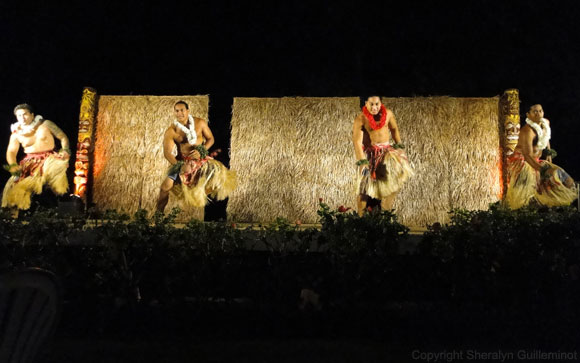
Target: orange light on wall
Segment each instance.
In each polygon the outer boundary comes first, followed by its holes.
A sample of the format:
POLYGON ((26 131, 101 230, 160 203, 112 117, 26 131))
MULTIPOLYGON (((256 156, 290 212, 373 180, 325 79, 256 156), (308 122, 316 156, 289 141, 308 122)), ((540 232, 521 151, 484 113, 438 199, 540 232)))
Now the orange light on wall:
POLYGON ((74 176, 73 181, 75 185, 74 195, 77 195, 85 200, 90 165, 89 160, 89 155, 92 147, 92 143, 97 105, 97 95, 96 90, 88 87, 84 87, 80 106, 79 123, 79 127, 74 176))
MULTIPOLYGON (((497 164, 499 179, 499 192, 497 196, 499 200, 503 199, 506 186, 504 184, 504 166, 503 157, 504 156, 500 157, 497 164)), ((500 154, 498 155, 502 155, 502 149, 500 146, 500 154)))

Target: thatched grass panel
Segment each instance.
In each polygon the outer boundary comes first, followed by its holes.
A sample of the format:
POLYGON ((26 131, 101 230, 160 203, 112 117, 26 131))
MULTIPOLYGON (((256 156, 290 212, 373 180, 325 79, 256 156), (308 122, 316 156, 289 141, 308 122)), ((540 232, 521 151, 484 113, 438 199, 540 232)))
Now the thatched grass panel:
POLYGON ((455 131, 453 135, 452 144, 460 147, 453 148, 449 159, 450 163, 451 201, 451 206, 475 210, 487 209, 490 203, 496 202, 500 196, 501 181, 500 177, 501 163, 501 150, 498 98, 480 99, 465 98, 457 100, 459 113, 464 117, 456 123, 455 131))
POLYGON ((352 142, 352 122, 359 112, 359 98, 298 98, 296 102, 298 132, 296 141, 297 153, 295 159, 299 166, 294 183, 299 192, 295 198, 302 217, 298 217, 308 223, 318 221, 317 209, 320 197, 333 208, 342 205, 354 207, 356 199, 356 176, 357 170, 352 142))
MULTIPOLYGON (((229 200, 228 213, 232 220, 251 222, 268 222, 279 216, 308 223, 316 222, 318 218, 316 214, 318 199, 323 198, 332 208, 341 205, 354 207, 356 195, 356 170, 351 139, 352 123, 360 111, 358 98, 297 98, 265 99, 235 98, 233 110, 230 166, 238 172, 240 184, 229 200)), ((402 222, 411 226, 423 226, 437 221, 444 222, 448 220, 448 211, 453 208, 486 209, 489 203, 497 201, 500 188, 500 151, 499 149, 498 98, 459 99, 447 97, 386 98, 382 101, 395 113, 406 149, 416 173, 399 194, 395 207, 402 222)))
POLYGON ((100 96, 99 102, 95 135, 93 170, 92 200, 100 210, 113 209, 131 213, 138 209, 140 204, 142 186, 144 181, 142 177, 143 161, 145 154, 145 133, 144 120, 147 116, 146 100, 111 96, 100 96))
POLYGON ((462 99, 446 97, 416 97, 414 98, 386 98, 382 101, 392 110, 397 118, 402 138, 409 157, 414 166, 416 174, 399 193, 395 206, 396 211, 402 222, 408 225, 423 226, 437 221, 444 222, 448 220, 447 212, 453 208, 486 209, 488 204, 498 200, 500 181, 499 169, 501 156, 499 149, 500 145, 498 115, 498 98, 480 98, 462 99))
POLYGON ((355 98, 235 98, 233 108, 230 165, 238 174, 239 186, 229 198, 228 213, 230 219, 247 222, 269 222, 281 216, 292 221, 299 220, 305 223, 313 223, 318 221, 317 211, 318 199, 322 198, 333 206, 353 204, 356 196, 354 160, 351 139, 352 122, 358 111, 359 100, 355 98))
POLYGON ((231 169, 236 171, 238 176, 238 187, 230 197, 228 204, 228 214, 236 216, 235 220, 252 221, 269 221, 269 218, 263 219, 264 214, 274 217, 282 215, 281 210, 283 205, 291 205, 292 196, 294 189, 292 185, 294 167, 293 163, 294 145, 289 140, 295 137, 295 125, 291 122, 280 122, 292 118, 289 107, 284 107, 281 99, 243 99, 235 98, 233 108, 230 165, 231 169))
POLYGON ((452 107, 452 99, 446 98, 391 98, 382 100, 388 108, 392 110, 397 120, 402 140, 405 145, 408 157, 414 168, 415 174, 406 184, 398 195, 395 205, 396 211, 403 223, 414 225, 420 225, 446 219, 449 208, 449 178, 448 163, 445 162, 447 155, 446 145, 451 141, 448 128, 444 122, 446 115, 445 111, 452 107))
MULTIPOLYGON (((208 111, 208 96, 100 96, 99 103, 95 139, 93 178, 93 201, 100 210, 115 209, 133 213, 140 208, 154 212, 159 187, 165 176, 169 163, 164 159, 162 147, 163 134, 173 119, 173 106, 176 101, 181 99, 189 103, 191 115, 207 119, 208 111)), ((196 218, 203 219, 203 209, 186 210, 180 215, 180 219, 196 218)), ((167 210, 177 205, 171 198, 167 210)))

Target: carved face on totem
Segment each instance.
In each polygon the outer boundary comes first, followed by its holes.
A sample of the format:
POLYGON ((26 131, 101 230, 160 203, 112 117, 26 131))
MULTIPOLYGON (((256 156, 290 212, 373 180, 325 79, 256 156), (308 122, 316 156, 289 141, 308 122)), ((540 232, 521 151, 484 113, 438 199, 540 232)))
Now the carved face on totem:
POLYGON ((90 114, 91 106, 88 102, 83 102, 81 103, 80 112, 80 117, 78 117, 82 120, 87 120, 90 118, 90 114))
POLYGON ((91 145, 90 140, 89 138, 86 138, 82 141, 77 143, 77 154, 82 153, 88 153, 88 149, 89 149, 91 145))
POLYGON ((75 164, 75 175, 77 175, 86 176, 86 172, 88 169, 88 163, 85 163, 81 161, 76 161, 75 164))
POLYGON ((79 123, 79 132, 82 133, 88 133, 89 131, 90 121, 86 120, 80 120, 79 123))
POLYGON ((507 98, 506 102, 503 103, 503 111, 505 114, 512 115, 518 115, 520 111, 519 108, 519 98, 517 92, 509 92, 511 93, 507 93, 507 98))
POLYGON ((380 112, 382 103, 381 102, 380 97, 376 96, 372 96, 368 98, 366 102, 366 106, 369 112, 374 116, 378 114, 380 112))
POLYGON ((518 140, 519 136, 520 128, 520 124, 518 123, 511 122, 507 122, 505 127, 507 140, 518 140))

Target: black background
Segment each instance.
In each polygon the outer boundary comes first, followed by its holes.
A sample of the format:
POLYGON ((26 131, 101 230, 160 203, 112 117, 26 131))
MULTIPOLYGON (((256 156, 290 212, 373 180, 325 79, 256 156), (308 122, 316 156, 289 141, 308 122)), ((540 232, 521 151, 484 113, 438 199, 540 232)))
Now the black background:
MULTIPOLYGON (((32 104, 38 113, 60 125, 72 141, 76 140, 80 98, 84 86, 94 87, 100 94, 168 95, 210 94, 210 125, 216 137, 216 147, 227 150, 229 145, 229 125, 233 97, 332 96, 363 96, 371 93, 391 97, 428 96, 493 97, 510 88, 520 89, 522 118, 526 105, 541 102, 552 125, 552 146, 560 153, 555 162, 578 178, 580 174, 576 144, 580 111, 580 38, 577 23, 580 18, 580 2, 488 1, 479 0, 456 5, 443 1, 351 2, 347 3, 306 1, 266 2, 191 2, 184 4, 161 2, 86 1, 64 6, 51 3, 1 2, 0 7, 0 114, 3 120, 0 148, 6 150, 14 105, 24 102, 32 104)), ((227 152, 218 157, 227 163, 227 152)), ((4 172, 0 181, 4 183, 9 175, 4 172)))

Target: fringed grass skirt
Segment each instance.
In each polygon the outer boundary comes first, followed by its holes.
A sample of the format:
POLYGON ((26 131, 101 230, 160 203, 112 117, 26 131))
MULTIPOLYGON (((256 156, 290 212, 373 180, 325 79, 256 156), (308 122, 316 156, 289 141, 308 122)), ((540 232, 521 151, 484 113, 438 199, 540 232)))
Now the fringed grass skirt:
POLYGON ((369 168, 360 176, 359 187, 359 193, 377 199, 382 199, 400 190, 405 182, 415 174, 403 149, 395 149, 388 143, 382 144, 377 144, 365 149, 369 163, 369 168))
POLYGON ((66 171, 68 168, 69 159, 61 156, 57 152, 51 151, 38 153, 30 153, 20 162, 21 172, 20 176, 12 176, 8 181, 4 189, 2 199, 2 207, 15 207, 21 210, 26 210, 30 208, 32 195, 42 193, 43 185, 48 185, 56 195, 63 195, 68 189, 68 181, 66 171))
POLYGON ((503 203, 513 209, 519 209, 534 200, 542 205, 549 206, 563 206, 571 204, 577 197, 576 185, 574 184, 570 187, 565 186, 566 180, 571 177, 560 167, 552 163, 542 160, 537 160, 543 165, 549 165, 555 172, 548 178, 542 179, 539 172, 533 168, 526 162, 521 152, 516 151, 508 158, 507 165, 508 189, 503 203))
POLYGON ((185 160, 179 175, 179 183, 175 183, 171 191, 172 195, 181 200, 188 206, 193 207, 204 207, 207 203, 210 196, 218 200, 225 200, 237 186, 237 180, 236 173, 228 169, 220 162, 212 158, 207 158, 200 160, 185 160))

